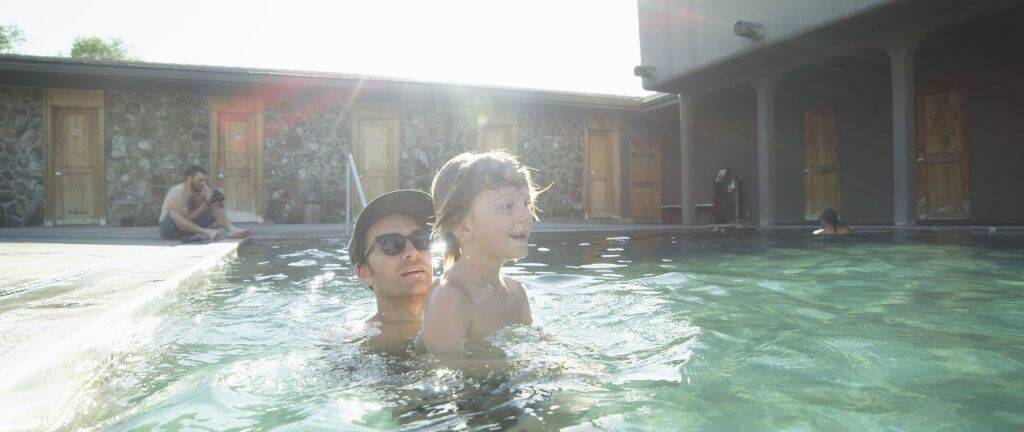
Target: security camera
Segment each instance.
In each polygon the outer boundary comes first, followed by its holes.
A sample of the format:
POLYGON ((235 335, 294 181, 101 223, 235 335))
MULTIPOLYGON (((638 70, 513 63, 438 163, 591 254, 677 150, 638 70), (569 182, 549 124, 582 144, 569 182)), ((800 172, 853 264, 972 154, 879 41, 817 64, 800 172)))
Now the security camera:
POLYGON ((736 22, 733 29, 734 33, 739 36, 755 40, 761 40, 764 36, 764 30, 761 24, 753 22, 740 20, 736 22))
POLYGON ((635 76, 640 77, 644 79, 654 79, 656 72, 656 68, 653 66, 646 66, 643 65, 634 67, 633 72, 635 76))

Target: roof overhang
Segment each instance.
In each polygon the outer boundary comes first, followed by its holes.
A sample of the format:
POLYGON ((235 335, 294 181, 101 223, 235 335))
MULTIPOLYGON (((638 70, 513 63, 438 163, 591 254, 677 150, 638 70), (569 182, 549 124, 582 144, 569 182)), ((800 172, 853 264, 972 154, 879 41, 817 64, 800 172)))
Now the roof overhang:
POLYGON ((675 99, 674 95, 661 94, 645 97, 639 97, 507 87, 469 85, 420 81, 379 76, 304 71, 138 62, 85 60, 69 58, 13 55, 0 55, 0 84, 59 82, 70 78, 100 86, 107 84, 128 83, 215 89, 219 87, 284 87, 334 89, 354 91, 408 94, 463 94, 486 95, 496 100, 526 102, 631 111, 645 111, 653 104, 659 107, 668 100, 675 99))

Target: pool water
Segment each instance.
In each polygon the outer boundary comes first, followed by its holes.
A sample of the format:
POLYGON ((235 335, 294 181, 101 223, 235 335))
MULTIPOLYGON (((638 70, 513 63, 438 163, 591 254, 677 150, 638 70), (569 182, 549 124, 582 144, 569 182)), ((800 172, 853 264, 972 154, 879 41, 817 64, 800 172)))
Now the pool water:
POLYGON ((964 235, 862 235, 850 238, 818 239, 797 233, 596 235, 534 234, 528 258, 504 269, 525 281, 534 316, 534 326, 508 329, 490 339, 506 361, 486 374, 445 369, 417 349, 390 355, 368 347, 376 328, 365 321, 375 312, 372 293, 357 283, 348 265, 344 239, 280 243, 259 242, 244 246, 237 259, 153 312, 143 342, 116 352, 95 371, 66 430, 372 430, 376 429, 537 430, 854 430, 939 431, 1020 430, 1024 423, 1024 246, 1021 237, 974 238, 964 235))

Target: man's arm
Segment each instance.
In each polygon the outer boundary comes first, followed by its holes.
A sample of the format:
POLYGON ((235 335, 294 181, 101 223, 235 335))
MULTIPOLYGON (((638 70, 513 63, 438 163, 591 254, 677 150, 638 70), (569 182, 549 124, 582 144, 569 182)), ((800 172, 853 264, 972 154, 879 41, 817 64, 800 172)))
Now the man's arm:
POLYGON ((187 201, 182 194, 173 194, 167 198, 170 208, 167 215, 177 227, 183 231, 195 234, 201 234, 209 236, 212 238, 216 237, 215 232, 199 226, 189 219, 187 208, 187 201))
POLYGON ((182 212, 182 214, 188 214, 187 218, 191 221, 195 221, 197 219, 206 211, 210 208, 207 202, 212 194, 211 190, 205 185, 200 197, 200 204, 191 212, 182 212))

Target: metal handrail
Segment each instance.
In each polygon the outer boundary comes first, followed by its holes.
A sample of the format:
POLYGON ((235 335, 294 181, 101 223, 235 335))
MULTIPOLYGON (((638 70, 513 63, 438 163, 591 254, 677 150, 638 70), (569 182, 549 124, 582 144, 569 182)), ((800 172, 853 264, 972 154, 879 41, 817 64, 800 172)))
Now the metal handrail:
POLYGON ((352 182, 355 181, 355 186, 361 207, 362 209, 367 205, 365 196, 354 159, 351 153, 347 153, 346 178, 346 224, 351 232, 353 228, 351 218, 352 209, 351 202, 352 182))
POLYGON ((347 156, 349 164, 351 171, 352 177, 355 181, 356 188, 361 205, 365 207, 367 203, 364 192, 362 187, 360 178, 358 174, 356 165, 353 157, 350 152, 347 156))

